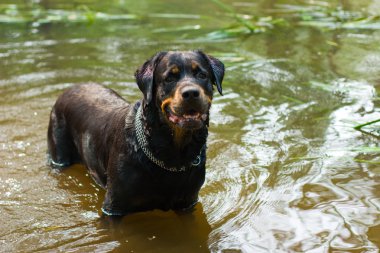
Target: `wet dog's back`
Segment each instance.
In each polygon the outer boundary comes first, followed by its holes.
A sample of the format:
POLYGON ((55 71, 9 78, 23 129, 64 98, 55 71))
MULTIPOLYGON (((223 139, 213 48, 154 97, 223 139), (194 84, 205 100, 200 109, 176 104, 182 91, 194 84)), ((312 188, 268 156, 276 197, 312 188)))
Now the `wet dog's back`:
POLYGON ((56 160, 54 162, 65 167, 74 163, 79 162, 84 163, 97 183, 104 187, 106 184, 106 170, 110 149, 116 138, 121 138, 125 135, 124 131, 125 118, 130 106, 125 100, 112 90, 96 84, 84 84, 74 86, 63 93, 57 100, 51 112, 51 121, 48 133, 49 137, 52 141, 49 146, 49 151, 56 160))

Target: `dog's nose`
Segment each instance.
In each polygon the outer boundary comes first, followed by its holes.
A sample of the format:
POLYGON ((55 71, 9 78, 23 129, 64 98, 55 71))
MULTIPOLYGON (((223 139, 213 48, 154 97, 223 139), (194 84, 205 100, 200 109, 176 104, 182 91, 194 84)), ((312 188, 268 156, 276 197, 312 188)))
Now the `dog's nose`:
POLYGON ((181 90, 182 94, 182 98, 185 100, 191 100, 198 99, 200 95, 200 91, 199 88, 189 86, 191 87, 185 87, 181 90))

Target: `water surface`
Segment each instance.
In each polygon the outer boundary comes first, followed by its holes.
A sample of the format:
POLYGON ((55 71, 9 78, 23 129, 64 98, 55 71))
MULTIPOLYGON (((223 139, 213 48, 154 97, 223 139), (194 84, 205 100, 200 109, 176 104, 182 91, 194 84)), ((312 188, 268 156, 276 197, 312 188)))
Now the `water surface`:
MULTIPOLYGON (((225 2, 240 14, 282 17, 291 23, 251 35, 218 37, 212 32, 235 23, 234 19, 213 2, 184 1, 180 4, 176 1, 151 1, 111 1, 100 3, 93 1, 40 1, 39 6, 45 10, 68 11, 58 15, 67 15, 70 20, 51 22, 40 20, 19 21, 0 19, 0 63, 0 252, 62 251, 67 252, 369 252, 378 252, 380 248, 380 183, 379 154, 368 149, 379 145, 379 138, 352 129, 355 125, 380 118, 378 93, 380 89, 380 29, 334 29, 300 25, 294 21, 296 14, 307 8, 342 6, 346 10, 378 15, 380 1, 320 1, 316 2, 288 0, 274 1, 225 2), (213 103, 208 148, 207 180, 200 194, 200 201, 192 214, 155 211, 136 214, 113 220, 102 216, 100 210, 105 191, 96 186, 82 166, 74 166, 61 172, 53 171, 46 165, 46 133, 50 110, 58 95, 65 89, 77 83, 96 82, 115 89, 130 102, 142 97, 132 77, 135 69, 158 50, 185 50, 199 48, 223 60, 226 65, 224 96, 216 95, 213 103), (91 22, 81 20, 69 11, 83 9, 83 3, 91 10, 109 14, 109 18, 99 18, 91 22)), ((26 12, 36 7, 21 1, 2 1, 0 10, 26 12)))

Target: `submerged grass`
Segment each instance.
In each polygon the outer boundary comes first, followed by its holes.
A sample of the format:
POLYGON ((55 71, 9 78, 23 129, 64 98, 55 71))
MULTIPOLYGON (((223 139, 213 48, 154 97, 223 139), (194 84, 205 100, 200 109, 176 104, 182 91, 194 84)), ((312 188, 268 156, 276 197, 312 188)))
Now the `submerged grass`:
POLYGON ((350 150, 361 154, 366 154, 366 156, 367 158, 369 154, 373 154, 370 156, 374 156, 378 157, 374 159, 367 159, 369 158, 362 159, 364 158, 357 158, 353 160, 359 163, 376 164, 380 164, 380 161, 378 155, 380 152, 380 147, 375 146, 369 147, 363 146, 365 147, 357 147, 350 150))
POLYGON ((322 6, 316 6, 316 7, 296 13, 295 16, 299 19, 297 24, 304 26, 310 26, 319 28, 338 29, 380 29, 380 15, 366 15, 365 13, 356 11, 349 11, 345 10, 340 6, 334 8, 322 6))
POLYGON ((375 124, 376 123, 380 122, 380 119, 379 119, 372 121, 362 124, 355 126, 354 129, 359 130, 360 130, 364 127, 375 124))
POLYGON ((375 124, 380 122, 380 119, 378 119, 373 121, 372 121, 361 124, 354 126, 354 129, 359 131, 365 134, 367 134, 377 138, 380 138, 380 127, 375 125, 375 124))
POLYGON ((276 26, 288 24, 285 20, 281 18, 273 18, 272 16, 260 17, 252 15, 243 15, 236 12, 233 8, 219 0, 210 0, 218 6, 230 17, 236 22, 225 28, 217 30, 208 34, 207 36, 212 39, 217 39, 247 35, 264 32, 268 30, 268 29, 272 29, 276 26))
POLYGON ((358 147, 351 149, 351 151, 363 153, 380 153, 380 147, 358 147))
MULTIPOLYGON (((322 6, 310 5, 306 6, 290 5, 276 5, 280 8, 273 13, 280 18, 275 18, 272 16, 259 17, 254 15, 240 14, 231 7, 219 0, 210 0, 224 11, 229 16, 234 19, 234 23, 224 29, 220 29, 208 34, 208 37, 212 39, 219 39, 229 37, 241 36, 264 32, 279 26, 286 26, 290 24, 313 27, 320 29, 380 29, 380 15, 368 15, 362 12, 345 10, 340 6, 334 8, 326 6, 322 6)), ((326 42, 331 45, 336 46, 336 43, 332 42, 326 42)))
MULTIPOLYGON (((218 29, 207 34, 208 39, 219 39, 230 38, 264 32, 275 28, 279 26, 285 26, 289 24, 327 29, 380 29, 380 16, 376 15, 367 15, 362 12, 345 10, 341 7, 334 8, 326 6, 308 5, 304 6, 294 5, 282 5, 280 4, 274 5, 278 8, 273 11, 275 16, 258 16, 251 14, 240 14, 234 8, 220 0, 210 0, 217 7, 222 10, 224 14, 232 20, 231 24, 224 28, 218 29)), ((111 14, 90 10, 86 5, 82 5, 72 10, 47 9, 37 3, 28 5, 6 4, 0 5, 0 23, 32 23, 35 25, 49 23, 92 23, 96 21, 127 20, 142 18, 138 15, 134 14, 111 14)), ((147 17, 156 18, 162 18, 181 19, 186 18, 197 19, 202 18, 198 15, 191 14, 161 13, 146 14, 147 17)))
POLYGON ((18 5, 12 4, 8 5, 0 5, 0 23, 33 23, 35 27, 40 24, 53 23, 92 23, 97 20, 101 21, 118 20, 130 20, 137 19, 139 16, 132 14, 109 14, 101 12, 91 11, 87 6, 83 5, 79 6, 74 10, 46 9, 39 5, 35 4, 30 7, 26 8, 20 8, 18 5))
POLYGON ((376 160, 367 160, 359 159, 355 159, 356 162, 361 163, 376 164, 380 164, 380 161, 376 160))

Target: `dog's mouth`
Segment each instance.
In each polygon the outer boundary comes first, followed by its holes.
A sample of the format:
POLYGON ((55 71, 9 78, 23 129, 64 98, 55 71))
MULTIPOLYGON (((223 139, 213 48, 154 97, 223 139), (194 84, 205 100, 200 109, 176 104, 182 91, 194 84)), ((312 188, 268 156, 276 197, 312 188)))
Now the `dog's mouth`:
POLYGON ((189 110, 181 114, 177 113, 172 110, 171 110, 169 106, 166 106, 165 110, 166 116, 169 122, 173 124, 182 128, 193 129, 201 128, 208 118, 208 114, 207 113, 203 113, 195 110, 189 110))

